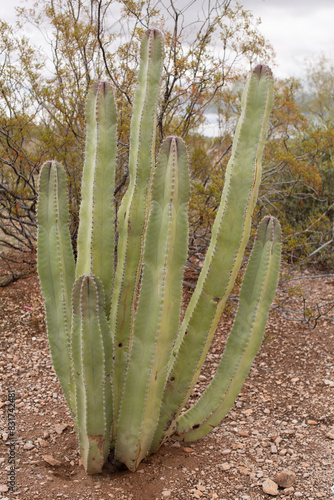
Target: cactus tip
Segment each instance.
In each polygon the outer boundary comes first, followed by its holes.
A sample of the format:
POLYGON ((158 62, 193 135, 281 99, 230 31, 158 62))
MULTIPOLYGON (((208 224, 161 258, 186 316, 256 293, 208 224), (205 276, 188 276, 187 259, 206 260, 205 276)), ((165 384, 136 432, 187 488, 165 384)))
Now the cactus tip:
POLYGON ((269 66, 260 64, 258 65, 257 65, 253 71, 253 75, 254 73, 257 77, 258 75, 259 80, 264 76, 272 76, 272 72, 269 66))
POLYGON ((147 39, 148 38, 152 35, 155 40, 159 35, 161 35, 160 31, 157 29, 149 29, 146 32, 147 39))

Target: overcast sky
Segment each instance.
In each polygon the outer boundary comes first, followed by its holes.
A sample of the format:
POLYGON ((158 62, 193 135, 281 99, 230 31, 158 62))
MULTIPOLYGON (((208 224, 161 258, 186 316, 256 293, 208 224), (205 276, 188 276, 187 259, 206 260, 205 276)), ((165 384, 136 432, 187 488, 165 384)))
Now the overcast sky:
POLYGON ((304 59, 322 52, 332 55, 334 54, 334 0, 244 0, 243 4, 245 8, 252 11, 255 17, 262 17, 261 31, 272 44, 276 53, 278 67, 274 70, 278 77, 300 76, 304 59))
MULTIPOLYGON (((277 77, 301 76, 305 58, 324 52, 330 55, 334 55, 334 0, 240 0, 245 8, 253 12, 255 18, 262 18, 262 23, 260 29, 273 46, 277 56, 277 67, 273 70, 277 77)), ((35 0, 0 0, 1 18, 11 23, 15 21, 14 9, 15 5, 32 5, 35 0)), ((203 0, 196 0, 197 9, 202 5, 203 0)), ((37 34, 30 32, 34 39, 37 34)), ((181 3, 188 3, 188 0, 181 3)))

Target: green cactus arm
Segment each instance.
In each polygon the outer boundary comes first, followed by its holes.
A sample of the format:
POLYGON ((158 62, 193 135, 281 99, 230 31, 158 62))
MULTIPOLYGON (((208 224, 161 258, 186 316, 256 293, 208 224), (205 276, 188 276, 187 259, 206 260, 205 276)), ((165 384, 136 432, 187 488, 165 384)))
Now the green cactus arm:
POLYGON ((160 421, 152 446, 152 451, 158 448, 164 435, 167 437, 166 426, 172 419, 176 417, 185 405, 198 378, 227 299, 232 289, 243 258, 244 251, 250 235, 251 218, 256 202, 261 176, 261 162, 273 98, 273 82, 271 72, 267 67, 260 66, 256 68, 248 80, 243 94, 241 115, 236 129, 231 156, 226 173, 224 188, 221 201, 213 227, 211 241, 198 282, 185 314, 174 349, 169 368, 169 382, 165 392, 160 421))
POLYGON ((158 422, 163 391, 166 382, 168 362, 179 325, 182 294, 182 279, 187 253, 188 231, 187 205, 189 193, 189 179, 185 146, 181 140, 176 138, 168 138, 161 148, 154 176, 152 194, 153 198, 151 211, 147 226, 143 264, 143 274, 135 320, 125 384, 117 425, 115 454, 116 458, 126 464, 130 470, 135 470, 140 462, 147 455, 158 422))
POLYGON ((281 250, 281 232, 279 224, 276 220, 267 216, 260 224, 250 259, 245 274, 241 289, 238 310, 222 357, 213 380, 193 407, 180 416, 176 423, 175 434, 183 440, 188 441, 198 439, 211 431, 213 427, 219 424, 232 406, 239 393, 252 364, 253 360, 259 349, 262 341, 271 304, 275 295, 279 274, 281 250))
POLYGON ((69 231, 69 213, 66 189, 66 178, 63 168, 55 162, 48 162, 43 165, 40 175, 38 204, 37 213, 38 230, 37 241, 37 267, 45 306, 48 336, 51 354, 54 367, 63 391, 70 408, 73 414, 71 402, 69 385, 70 381, 70 361, 68 345, 71 326, 71 297, 74 280, 74 259, 69 231))
POLYGON ((125 374, 131 330, 133 322, 136 290, 138 286, 141 271, 143 235, 150 205, 147 201, 150 195, 150 180, 154 165, 155 131, 156 116, 162 61, 162 36, 155 30, 149 30, 144 36, 141 47, 141 59, 138 80, 138 84, 134 100, 130 136, 129 168, 130 176, 130 182, 118 212, 118 258, 115 276, 110 320, 111 328, 115 333, 114 352, 115 358, 113 378, 115 412, 118 407, 125 374))
POLYGON ((76 280, 73 289, 73 316, 70 346, 71 354, 71 372, 74 384, 75 402, 76 428, 78 435, 82 462, 86 471, 91 474, 100 473, 109 453, 112 418, 112 401, 110 373, 110 364, 111 352, 107 354, 107 349, 110 349, 111 337, 105 311, 103 287, 94 275, 82 276, 76 280))
POLYGON ((82 177, 81 194, 82 198, 79 217, 78 240, 77 244, 78 252, 76 270, 76 278, 82 275, 92 273, 100 278, 104 287, 106 298, 106 311, 109 315, 114 269, 114 251, 115 247, 114 234, 114 186, 117 142, 116 133, 116 113, 112 89, 110 85, 104 82, 97 82, 92 85, 87 95, 86 114, 87 129, 86 138, 86 154, 82 177))

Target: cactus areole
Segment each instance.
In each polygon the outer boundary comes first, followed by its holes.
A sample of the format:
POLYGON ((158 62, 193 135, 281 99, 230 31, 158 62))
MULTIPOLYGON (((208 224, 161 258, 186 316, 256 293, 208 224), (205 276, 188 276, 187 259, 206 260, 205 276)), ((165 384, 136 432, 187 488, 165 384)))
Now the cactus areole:
POLYGON ((187 255, 189 178, 185 145, 180 138, 170 137, 165 140, 155 161, 155 133, 163 50, 161 33, 149 29, 142 39, 138 84, 134 100, 130 136, 129 166, 130 180, 116 218, 113 198, 117 151, 116 113, 112 89, 109 83, 97 82, 89 90, 86 108, 87 130, 76 260, 73 255, 68 225, 69 217, 65 174, 61 165, 53 161, 43 164, 40 176, 38 208, 38 269, 45 306, 49 342, 53 364, 74 420, 83 465, 89 474, 100 473, 110 451, 133 472, 146 456, 154 452, 169 438, 190 441, 204 436, 220 423, 235 401, 262 341, 269 310, 276 290, 280 263, 280 225, 273 217, 265 217, 260 224, 241 288, 239 306, 226 346, 213 379, 192 408, 184 409, 198 379, 219 321, 239 270, 250 234, 252 214, 256 203, 261 176, 261 161, 273 96, 272 72, 265 66, 257 66, 249 77, 243 94, 241 114, 236 130, 220 204, 212 230, 212 237, 197 285, 181 322, 182 281, 187 255), (115 219, 118 233, 117 256, 115 261, 115 219))

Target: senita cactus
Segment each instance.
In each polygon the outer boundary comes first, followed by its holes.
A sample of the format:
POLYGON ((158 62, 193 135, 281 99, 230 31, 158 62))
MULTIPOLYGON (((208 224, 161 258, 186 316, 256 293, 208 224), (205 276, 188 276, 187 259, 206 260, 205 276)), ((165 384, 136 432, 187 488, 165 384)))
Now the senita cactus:
POLYGON ((129 185, 117 215, 117 257, 115 265, 115 219, 113 199, 116 158, 116 114, 111 87, 106 83, 95 83, 89 91, 86 110, 87 132, 76 262, 73 255, 68 226, 69 221, 65 174, 61 166, 55 162, 45 163, 41 171, 38 210, 38 270, 45 303, 49 342, 54 367, 74 419, 83 464, 88 473, 100 473, 111 449, 116 458, 134 472, 142 459, 156 450, 170 437, 187 441, 201 438, 220 423, 236 399, 262 341, 269 309, 276 290, 280 261, 280 227, 275 219, 266 216, 260 224, 241 288, 239 305, 233 326, 215 376, 203 394, 192 408, 184 409, 202 368, 216 329, 239 270, 250 234, 251 222, 261 177, 261 161, 273 94, 272 75, 266 66, 258 66, 249 77, 243 95, 241 116, 237 126, 220 205, 212 230, 212 238, 196 288, 181 322, 182 278, 187 255, 189 181, 186 150, 181 138, 168 137, 162 145, 155 165, 156 112, 162 63, 162 36, 154 29, 144 35, 141 48, 141 61, 130 132, 129 185))

